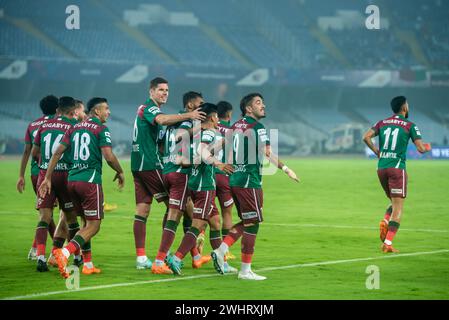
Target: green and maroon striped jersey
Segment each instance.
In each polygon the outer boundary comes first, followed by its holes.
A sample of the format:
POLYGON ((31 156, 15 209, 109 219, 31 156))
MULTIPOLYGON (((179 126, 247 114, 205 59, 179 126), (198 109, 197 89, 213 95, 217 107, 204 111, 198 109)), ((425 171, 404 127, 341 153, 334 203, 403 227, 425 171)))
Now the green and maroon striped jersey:
MULTIPOLYGON (((35 120, 28 125, 24 140, 26 145, 27 144, 31 144, 32 146, 35 137, 40 126, 48 120, 53 118, 53 116, 43 116, 35 120)), ((31 159, 31 176, 35 176, 39 175, 40 168, 38 162, 37 162, 33 159, 31 159)))
POLYGON ((414 141, 420 139, 422 139, 420 131, 416 125, 401 115, 395 115, 377 122, 371 129, 379 136, 379 147, 380 155, 378 163, 378 169, 391 168, 395 168, 406 169, 406 156, 408 143, 410 138, 414 141))
MULTIPOLYGON (((186 174, 190 173, 190 168, 183 167, 174 163, 178 155, 182 155, 183 148, 190 148, 190 144, 187 146, 183 146, 182 142, 176 143, 176 137, 177 131, 181 129, 188 130, 192 128, 192 121, 183 121, 170 126, 167 126, 165 134, 164 153, 162 160, 163 170, 163 174, 167 174, 173 172, 178 172, 186 174)), ((187 111, 181 111, 177 114, 182 114, 187 111)))
POLYGON ((97 117, 92 117, 83 122, 74 125, 65 135, 61 143, 67 146, 68 150, 66 152, 70 149, 70 153, 73 164, 69 172, 68 181, 80 181, 98 184, 102 184, 102 155, 101 148, 106 147, 112 147, 111 135, 109 130, 97 117))
POLYGON ((158 124, 155 120, 158 115, 162 113, 157 105, 149 98, 145 103, 138 108, 134 125, 131 158, 131 171, 145 171, 159 169, 161 168, 160 154, 158 144, 163 127, 158 124))
MULTIPOLYGON (((231 129, 231 126, 229 121, 220 120, 218 124, 218 131, 216 137, 217 142, 221 142, 223 138, 225 140, 226 132, 231 129)), ((224 146, 219 152, 217 156, 216 157, 220 162, 225 163, 226 159, 225 160, 225 155, 227 151, 226 146, 224 146)), ((225 174, 225 173, 216 167, 215 168, 215 173, 218 174, 225 174)))
POLYGON ((265 128, 262 124, 252 117, 246 116, 232 125, 233 134, 233 158, 234 172, 230 177, 230 186, 245 188, 261 188, 262 184, 262 177, 261 172, 262 168, 262 164, 264 157, 265 147, 271 144, 265 128))
POLYGON ((215 142, 215 131, 211 130, 201 130, 201 132, 198 132, 194 138, 193 136, 193 142, 191 145, 191 153, 193 156, 194 161, 189 175, 188 186, 189 189, 195 191, 200 191, 215 190, 216 187, 214 166, 212 164, 208 164, 201 160, 201 156, 198 152, 199 143, 203 143, 212 146, 215 142), (195 164, 196 161, 201 163, 195 164))
MULTIPOLYGON (((78 121, 62 116, 45 121, 39 128, 34 139, 34 144, 40 148, 40 159, 39 168, 42 170, 47 170, 51 157, 58 147, 66 132, 70 130, 78 121)), ((66 151, 56 164, 55 171, 67 171, 70 169, 72 161, 69 153, 66 151)))

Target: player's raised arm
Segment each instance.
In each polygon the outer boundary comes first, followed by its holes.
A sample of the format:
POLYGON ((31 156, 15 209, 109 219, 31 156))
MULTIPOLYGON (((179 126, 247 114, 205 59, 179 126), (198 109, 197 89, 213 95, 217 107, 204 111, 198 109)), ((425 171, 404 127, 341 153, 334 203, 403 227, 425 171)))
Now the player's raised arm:
MULTIPOLYGON (((62 156, 67 148, 67 146, 63 144, 60 143, 57 148, 56 150, 53 154, 48 165, 44 179, 39 188, 38 193, 41 198, 44 198, 46 194, 49 194, 51 190, 51 177, 56 166, 59 160, 62 156)), ((35 146, 33 148, 37 146, 35 144, 35 146)))
POLYGON ((118 180, 118 185, 121 190, 124 187, 125 181, 123 170, 117 158, 113 152, 111 147, 103 147, 101 148, 103 157, 111 168, 116 171, 116 174, 113 180, 113 181, 118 180))
POLYGON ((372 137, 373 138, 378 135, 376 133, 371 127, 370 130, 369 128, 365 134, 364 133, 363 140, 364 142, 376 155, 378 157, 380 156, 380 152, 378 148, 376 147, 372 141, 372 137))
POLYGON ((265 154, 269 161, 283 171, 293 180, 297 182, 301 180, 297 177, 296 173, 282 162, 280 161, 279 157, 272 152, 270 145, 266 145, 265 148, 265 154))
POLYGON ((20 168, 19 173, 19 177, 17 182, 16 187, 19 193, 23 193, 25 189, 25 179, 24 177, 27 165, 31 152, 32 148, 32 144, 25 144, 24 150, 22 156, 20 168))
POLYGON ((183 121, 190 120, 200 120, 200 121, 205 119, 205 113, 198 109, 197 109, 190 112, 182 114, 170 114, 172 115, 164 114, 159 114, 156 116, 154 121, 160 125, 165 126, 172 125, 183 121))

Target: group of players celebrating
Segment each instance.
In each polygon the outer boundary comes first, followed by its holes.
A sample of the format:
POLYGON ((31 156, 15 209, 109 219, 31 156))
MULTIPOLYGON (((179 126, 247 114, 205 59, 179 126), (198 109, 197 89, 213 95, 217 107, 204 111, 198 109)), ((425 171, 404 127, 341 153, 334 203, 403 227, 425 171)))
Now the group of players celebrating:
MULTIPOLYGON (((131 167, 135 188, 136 212, 133 229, 136 249, 136 269, 150 269, 153 274, 182 274, 183 259, 190 251, 193 268, 198 268, 212 260, 215 268, 220 274, 238 273, 238 279, 261 280, 267 279, 253 272, 251 266, 259 224, 263 221, 262 162, 266 159, 283 171, 293 180, 299 182, 295 172, 282 163, 271 150, 269 137, 260 120, 265 117, 265 106, 261 93, 251 93, 242 98, 240 104, 242 118, 231 126, 232 105, 224 100, 216 104, 204 102, 201 93, 190 91, 183 95, 184 109, 177 114, 164 114, 160 109, 167 102, 169 91, 168 80, 158 77, 151 80, 148 100, 138 108, 132 136, 131 167), (146 237, 146 222, 149 215, 153 197, 166 205, 166 212, 162 221, 162 238, 154 262, 147 257, 145 249, 146 237), (228 264, 229 249, 241 237, 241 271, 228 264), (183 219, 184 236, 176 251, 170 252, 180 220, 183 219), (202 242, 208 224, 212 255, 202 256, 202 242), (232 208, 235 203, 240 221, 232 225, 232 208), (220 205, 222 220, 215 202, 217 196, 220 205)), ((46 96, 40 103, 44 116, 31 123, 26 134, 24 151, 17 188, 21 193, 25 185, 24 174, 30 153, 33 157, 32 177, 40 218, 36 231, 35 239, 28 258, 37 258, 37 271, 48 271, 48 264, 56 266, 63 277, 68 278, 67 266, 70 256, 74 254, 73 265, 83 265, 82 274, 101 273, 92 263, 90 239, 99 231, 103 216, 102 157, 116 173, 115 179, 121 189, 125 182, 124 172, 112 150, 111 134, 105 123, 110 115, 109 105, 105 98, 93 98, 87 102, 87 116, 82 102, 69 97, 46 96), (53 250, 47 262, 45 256, 45 246, 48 232, 53 237, 53 250), (57 203, 61 211, 60 220, 55 228, 51 212, 57 203), (81 217, 84 226, 79 226, 77 216, 81 217)))
MULTIPOLYGON (((251 268, 257 234, 263 218, 262 168, 264 159, 285 172, 292 180, 299 182, 297 175, 272 152, 269 135, 260 120, 266 117, 263 95, 251 92, 240 100, 241 119, 231 125, 233 106, 224 100, 216 104, 204 102, 201 93, 190 91, 183 95, 183 110, 176 114, 166 114, 161 111, 169 96, 168 80, 158 77, 151 80, 148 100, 138 107, 132 135, 131 166, 135 189, 136 212, 133 227, 136 252, 136 269, 150 269, 153 274, 182 274, 185 256, 190 252, 194 269, 200 268, 211 260, 218 274, 238 273, 238 279, 263 280, 267 277, 256 274, 251 268), (146 253, 146 225, 153 199, 166 205, 166 211, 162 220, 162 236, 155 259, 151 262, 146 253), (241 238, 241 267, 238 271, 228 261, 232 256, 228 249, 241 238), (208 225, 212 251, 210 255, 202 255, 202 240, 208 225), (185 234, 178 248, 171 250, 181 218, 185 234), (238 213, 239 223, 232 225, 232 210, 234 202, 238 213), (221 215, 215 203, 218 197, 221 215)), ((82 274, 92 274, 102 272, 93 265, 90 240, 99 230, 103 216, 102 166, 103 158, 114 171, 119 188, 123 188, 125 181, 124 173, 112 149, 111 133, 105 124, 111 113, 106 98, 93 98, 87 102, 87 116, 82 102, 69 97, 47 96, 39 102, 44 115, 30 124, 26 132, 24 149, 17 188, 22 193, 25 185, 24 173, 30 154, 33 158, 31 172, 40 218, 29 257, 37 259, 37 271, 48 271, 48 264, 56 266, 63 277, 68 278, 67 266, 70 256, 74 254, 73 265, 83 266, 82 274), (52 252, 47 262, 45 256, 45 248, 48 232, 53 238, 52 252), (55 225, 51 214, 57 203, 61 211, 59 223, 55 225), (83 227, 78 224, 77 216, 82 218, 83 227)), ((379 226, 383 253, 398 252, 391 244, 399 227, 407 185, 405 166, 407 146, 410 137, 422 154, 430 150, 430 144, 422 143, 420 130, 408 118, 409 108, 406 97, 393 98, 391 105, 394 115, 375 124, 364 136, 365 143, 379 158, 378 172, 379 180, 391 203, 379 226), (373 144, 372 138, 379 135, 379 148, 373 144)))

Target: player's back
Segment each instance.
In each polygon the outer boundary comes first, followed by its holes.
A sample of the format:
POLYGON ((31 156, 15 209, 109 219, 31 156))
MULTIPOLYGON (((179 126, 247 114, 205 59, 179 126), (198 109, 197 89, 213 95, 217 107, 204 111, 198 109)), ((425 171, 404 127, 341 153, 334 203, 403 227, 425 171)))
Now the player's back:
POLYGON ((410 138, 414 141, 417 139, 421 139, 421 133, 414 123, 400 115, 395 115, 377 122, 373 129, 379 137, 379 149, 380 153, 378 167, 379 169, 388 168, 395 168, 406 169, 406 156, 408 144, 410 138))
POLYGON ((83 122, 75 124, 71 130, 67 134, 64 138, 62 143, 70 147, 73 164, 69 174, 69 181, 82 181, 101 184, 102 164, 102 156, 101 147, 111 147, 111 136, 109 130, 99 119, 92 117, 83 122))
MULTIPOLYGON (((61 116, 50 119, 46 119, 42 124, 37 131, 34 143, 40 146, 40 169, 46 170, 53 154, 67 131, 71 129, 76 122, 76 120, 61 116)), ((65 171, 69 170, 71 162, 70 155, 65 153, 58 162, 55 168, 56 171, 65 171)))

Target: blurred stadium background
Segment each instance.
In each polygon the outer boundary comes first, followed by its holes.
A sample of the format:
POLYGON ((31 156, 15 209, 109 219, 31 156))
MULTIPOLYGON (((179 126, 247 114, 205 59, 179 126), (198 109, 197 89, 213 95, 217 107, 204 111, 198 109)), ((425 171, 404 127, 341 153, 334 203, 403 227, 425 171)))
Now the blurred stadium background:
MULTIPOLYGON (((182 108, 182 94, 189 90, 201 91, 207 101, 229 100, 235 107, 234 117, 239 118, 238 101, 247 92, 258 91, 264 95, 268 110, 267 127, 280 129, 280 153, 296 156, 342 153, 364 154, 360 135, 374 122, 390 115, 389 101, 393 96, 402 94, 408 97, 411 108, 411 118, 421 129, 425 139, 437 146, 449 146, 449 31, 448 27, 449 1, 437 0, 387 1, 340 0, 324 1, 300 0, 191 0, 187 1, 161 0, 114 0, 52 1, 0 0, 0 154, 17 154, 22 152, 24 133, 28 123, 40 115, 38 101, 46 94, 69 95, 86 101, 93 96, 106 96, 111 104, 112 116, 109 123, 116 145, 116 151, 123 155, 129 152, 131 135, 136 108, 147 98, 149 80, 157 75, 169 79, 171 90, 166 112, 175 112, 182 108), (370 4, 380 6, 381 30, 367 30, 365 8, 370 4), (76 4, 80 10, 80 30, 66 29, 67 5, 76 4)), ((433 157, 445 155, 438 151, 433 157)))

